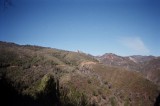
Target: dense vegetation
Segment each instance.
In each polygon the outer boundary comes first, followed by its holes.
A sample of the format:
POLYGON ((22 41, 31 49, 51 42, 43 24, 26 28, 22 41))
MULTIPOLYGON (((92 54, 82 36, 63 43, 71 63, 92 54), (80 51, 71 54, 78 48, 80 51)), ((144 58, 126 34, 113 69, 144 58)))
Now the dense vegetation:
POLYGON ((131 106, 129 105, 138 106, 152 106, 155 104, 159 104, 158 99, 156 100, 159 94, 158 86, 146 79, 139 73, 126 70, 122 68, 112 67, 106 66, 101 64, 92 56, 84 53, 74 52, 36 46, 32 46, 28 45, 23 46, 11 43, 0 42, 0 86, 1 86, 0 90, 2 101, 1 103, 10 106, 23 106, 21 105, 30 106, 92 106, 107 106, 105 105, 118 106, 120 105, 125 106, 131 106))

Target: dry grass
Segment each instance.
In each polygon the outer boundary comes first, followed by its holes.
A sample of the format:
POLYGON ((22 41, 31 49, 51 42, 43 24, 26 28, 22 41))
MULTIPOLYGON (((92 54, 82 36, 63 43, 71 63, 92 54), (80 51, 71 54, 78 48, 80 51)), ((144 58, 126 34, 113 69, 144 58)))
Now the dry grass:
POLYGON ((148 80, 147 80, 139 73, 131 71, 126 70, 123 68, 111 67, 100 64, 91 56, 87 54, 67 51, 60 50, 56 49, 46 48, 35 46, 20 46, 15 44, 11 44, 2 42, 0 44, 0 78, 4 77, 19 93, 23 95, 27 95, 34 98, 49 96, 48 92, 53 92, 51 93, 55 94, 50 96, 56 101, 57 100, 64 105, 76 106, 87 105, 97 105, 101 106, 112 105, 112 106, 117 105, 130 105, 137 106, 135 105, 149 106, 153 105, 157 96, 159 92, 158 87, 148 80), (50 75, 53 77, 52 79, 50 75))

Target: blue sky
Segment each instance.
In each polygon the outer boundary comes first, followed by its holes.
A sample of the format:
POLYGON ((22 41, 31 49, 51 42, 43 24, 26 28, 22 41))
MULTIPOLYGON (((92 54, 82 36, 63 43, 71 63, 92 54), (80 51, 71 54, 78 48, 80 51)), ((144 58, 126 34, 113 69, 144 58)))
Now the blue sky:
POLYGON ((113 53, 124 56, 133 55, 151 55, 160 56, 160 4, 159 0, 12 0, 12 5, 4 9, 3 0, 0 0, 0 41, 14 42, 20 44, 27 44, 36 45, 55 48, 73 51, 79 50, 93 55, 101 55, 105 53, 113 53))

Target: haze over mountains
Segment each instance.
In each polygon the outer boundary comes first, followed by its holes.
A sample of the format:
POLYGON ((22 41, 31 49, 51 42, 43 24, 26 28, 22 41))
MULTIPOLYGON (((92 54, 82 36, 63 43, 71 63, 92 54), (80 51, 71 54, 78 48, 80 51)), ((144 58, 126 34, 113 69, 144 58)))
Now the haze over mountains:
POLYGON ((74 52, 56 49, 37 46, 25 45, 19 45, 12 43, 0 42, 0 92, 2 100, 1 105, 4 104, 7 106, 60 106, 160 106, 160 77, 160 57, 148 56, 130 56, 124 57, 111 53, 107 53, 101 56, 94 56, 80 52, 74 52))

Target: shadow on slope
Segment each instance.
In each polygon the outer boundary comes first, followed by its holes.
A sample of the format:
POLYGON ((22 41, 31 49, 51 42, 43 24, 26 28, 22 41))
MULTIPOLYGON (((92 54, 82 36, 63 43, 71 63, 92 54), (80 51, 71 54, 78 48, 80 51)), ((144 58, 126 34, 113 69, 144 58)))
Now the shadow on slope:
POLYGON ((36 99, 32 98, 31 96, 23 95, 17 92, 14 87, 9 84, 5 78, 1 78, 0 83, 0 91, 1 105, 10 106, 49 106, 60 105, 59 102, 59 98, 58 98, 56 89, 52 89, 52 91, 51 92, 38 94, 38 98, 36 99))
POLYGON ((156 101, 154 105, 155 106, 160 106, 160 93, 156 99, 156 101))

